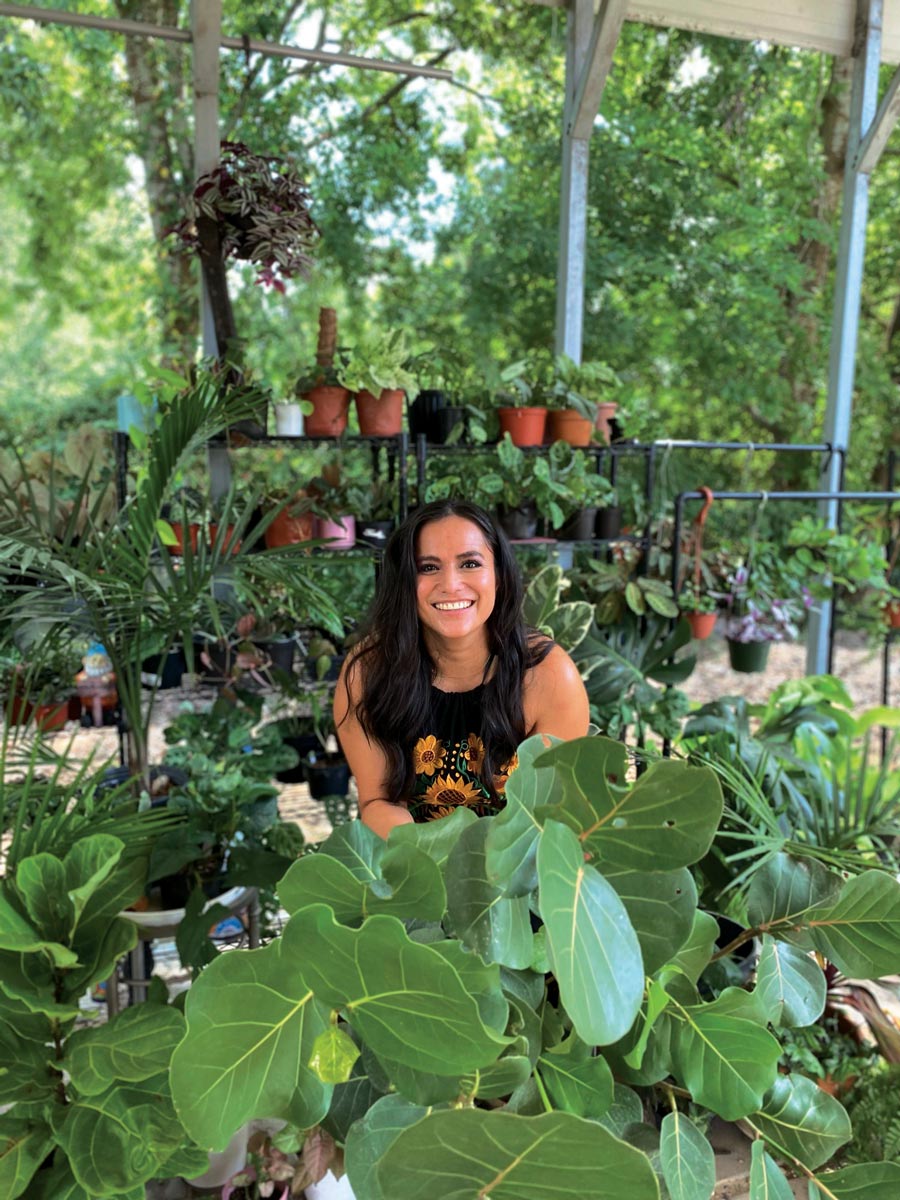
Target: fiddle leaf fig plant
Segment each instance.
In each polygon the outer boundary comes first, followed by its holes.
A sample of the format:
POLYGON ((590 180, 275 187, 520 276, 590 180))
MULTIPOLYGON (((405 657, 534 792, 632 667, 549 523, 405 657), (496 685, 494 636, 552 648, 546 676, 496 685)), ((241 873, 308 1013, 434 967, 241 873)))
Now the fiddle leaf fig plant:
POLYGON ((184 1033, 184 1017, 168 1004, 150 1001, 125 1010, 105 1024, 76 1029, 80 997, 93 985, 110 977, 117 960, 137 943, 137 926, 118 914, 141 894, 146 876, 146 859, 128 855, 123 840, 104 833, 79 839, 63 857, 43 852, 24 858, 0 886, 0 1105, 5 1111, 0 1118, 0 1195, 12 1200, 21 1195, 44 1200, 61 1197, 138 1197, 150 1179, 180 1174, 197 1174, 206 1168, 208 1157, 189 1139, 173 1108, 168 1079, 169 1060, 184 1033))
POLYGON ((661 1194, 700 1196, 680 1189, 687 1172, 707 1181, 713 1164, 701 1112, 749 1122, 765 1151, 753 1163, 773 1195, 785 1180, 782 1164, 807 1178, 811 1196, 842 1194, 840 1174, 822 1170, 851 1135, 845 1110, 803 1076, 778 1074, 780 1027, 818 1021, 825 1000, 812 950, 857 975, 877 975, 900 965, 900 883, 878 869, 851 876, 781 854, 771 855, 740 903, 741 934, 717 949, 718 921, 698 908, 692 871, 714 845, 724 808, 718 780, 710 769, 665 759, 632 780, 625 746, 600 736, 560 743, 537 735, 522 743, 501 814, 478 820, 463 807, 444 820, 394 829, 386 844, 358 821, 341 826, 313 853, 294 863, 278 887, 289 920, 280 939, 261 950, 235 951, 212 962, 187 994, 185 1036, 173 1054, 170 1086, 188 1135, 206 1149, 221 1150, 237 1127, 255 1117, 279 1118, 299 1140, 318 1123, 344 1147, 349 1181, 358 1200, 491 1197, 512 1200, 539 1190, 549 1200, 657 1200, 661 1194), (720 961, 756 937, 765 940, 758 984, 724 986, 720 961), (359 1050, 337 1076, 321 1046, 336 1039, 335 1028, 359 1050), (661 1130, 641 1123, 647 1109, 659 1112, 661 1130))

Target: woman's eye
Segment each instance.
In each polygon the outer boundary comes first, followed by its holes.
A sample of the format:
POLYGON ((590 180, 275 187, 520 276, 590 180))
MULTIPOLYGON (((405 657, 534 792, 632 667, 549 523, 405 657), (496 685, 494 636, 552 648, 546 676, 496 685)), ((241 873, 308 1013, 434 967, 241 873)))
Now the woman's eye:
POLYGON ((430 573, 436 569, 435 564, 420 564, 418 567, 418 572, 421 574, 426 573, 430 573))
POLYGON ((464 564, 465 567, 469 567, 480 568, 482 564, 479 560, 466 560, 464 564))

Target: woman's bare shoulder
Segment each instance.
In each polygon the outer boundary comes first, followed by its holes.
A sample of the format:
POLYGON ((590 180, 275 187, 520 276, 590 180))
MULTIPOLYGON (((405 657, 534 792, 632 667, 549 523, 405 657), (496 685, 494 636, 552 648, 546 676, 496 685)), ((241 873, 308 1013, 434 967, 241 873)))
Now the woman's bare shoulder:
POLYGON ((543 658, 526 672, 523 698, 528 733, 547 732, 566 739, 586 735, 589 723, 589 704, 585 687, 578 668, 568 653, 556 643, 551 643, 543 658))

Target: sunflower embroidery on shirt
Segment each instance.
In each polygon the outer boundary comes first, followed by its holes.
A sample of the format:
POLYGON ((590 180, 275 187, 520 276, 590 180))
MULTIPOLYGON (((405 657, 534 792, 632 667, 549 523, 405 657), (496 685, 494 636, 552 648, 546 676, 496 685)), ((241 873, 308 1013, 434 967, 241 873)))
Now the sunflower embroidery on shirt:
POLYGON ((467 737, 467 748, 464 754, 468 772, 473 775, 478 775, 482 767, 485 753, 483 740, 479 736, 474 733, 469 733, 467 737))
POLYGON ((433 735, 428 735, 418 740, 413 749, 414 770, 416 775, 434 776, 443 766, 446 752, 440 740, 433 735))
POLYGON ((505 791, 505 787, 509 776, 518 768, 518 757, 515 752, 506 764, 500 767, 498 775, 494 779, 494 785, 497 792, 502 795, 505 791))
POLYGON ((436 808, 446 810, 442 815, 460 806, 475 807, 483 802, 484 796, 480 789, 470 781, 445 775, 436 777, 421 796, 421 800, 432 810, 436 808))

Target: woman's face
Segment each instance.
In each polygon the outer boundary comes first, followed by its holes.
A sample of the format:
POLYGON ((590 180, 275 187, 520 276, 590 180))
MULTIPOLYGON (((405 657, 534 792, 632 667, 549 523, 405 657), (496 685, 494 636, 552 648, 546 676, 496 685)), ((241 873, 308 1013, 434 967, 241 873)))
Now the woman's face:
POLYGON ((424 629, 443 639, 463 638, 483 629, 495 605, 496 587, 494 556, 479 526, 463 517, 452 515, 429 523, 419 531, 416 552, 417 582, 417 611, 424 629))

